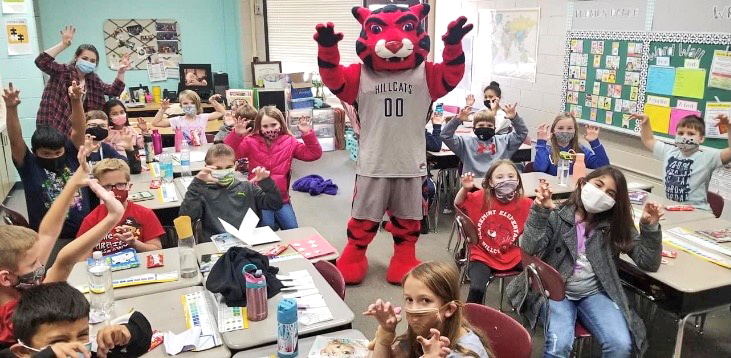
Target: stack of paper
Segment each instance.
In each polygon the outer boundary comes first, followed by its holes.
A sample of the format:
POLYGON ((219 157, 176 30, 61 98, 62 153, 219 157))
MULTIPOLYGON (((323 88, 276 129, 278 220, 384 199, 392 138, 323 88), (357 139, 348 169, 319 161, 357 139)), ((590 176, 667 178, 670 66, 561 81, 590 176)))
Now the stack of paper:
POLYGON ((281 290, 284 298, 296 298, 298 303, 299 312, 298 321, 302 324, 309 325, 334 319, 332 314, 319 290, 316 286, 311 276, 307 270, 291 271, 288 275, 276 275, 285 287, 281 290))

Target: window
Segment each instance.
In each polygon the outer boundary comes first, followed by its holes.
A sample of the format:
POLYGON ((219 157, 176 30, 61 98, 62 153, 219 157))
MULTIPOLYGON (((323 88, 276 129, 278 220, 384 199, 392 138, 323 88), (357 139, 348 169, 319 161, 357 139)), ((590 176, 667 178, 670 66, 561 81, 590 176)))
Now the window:
POLYGON ((362 0, 266 0, 269 55, 270 61, 281 61, 283 72, 287 73, 296 72, 318 72, 317 61, 317 44, 313 39, 316 24, 331 22, 335 25, 335 31, 344 33, 344 38, 339 44, 341 64, 347 65, 352 63, 361 62, 355 51, 355 42, 361 31, 361 26, 352 15, 351 10, 353 6, 362 6, 362 0))

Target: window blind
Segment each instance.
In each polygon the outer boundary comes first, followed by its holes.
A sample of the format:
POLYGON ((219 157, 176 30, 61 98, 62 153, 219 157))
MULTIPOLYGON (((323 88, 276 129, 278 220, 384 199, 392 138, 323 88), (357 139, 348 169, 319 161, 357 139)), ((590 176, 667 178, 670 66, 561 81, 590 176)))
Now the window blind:
POLYGON ((361 31, 361 26, 352 15, 351 10, 353 6, 362 6, 362 0, 266 0, 269 53, 270 61, 282 61, 282 68, 285 73, 298 72, 318 72, 317 61, 317 45, 313 38, 316 24, 331 22, 335 25, 335 31, 344 33, 344 38, 339 44, 341 63, 346 65, 357 62, 361 62, 355 51, 355 42, 361 31))

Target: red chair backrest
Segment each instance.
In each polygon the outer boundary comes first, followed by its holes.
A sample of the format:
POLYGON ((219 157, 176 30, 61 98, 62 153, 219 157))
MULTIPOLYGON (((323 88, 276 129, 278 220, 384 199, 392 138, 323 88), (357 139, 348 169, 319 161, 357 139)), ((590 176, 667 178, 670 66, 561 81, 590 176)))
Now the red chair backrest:
POLYGON ((718 194, 710 191, 707 191, 707 199, 714 215, 717 219, 720 217, 723 211, 724 207, 724 198, 718 194))
POLYGON ((206 139, 208 143, 214 143, 215 135, 216 134, 206 133, 206 139))
POLYGON ((531 287, 534 291, 546 296, 552 300, 559 301, 563 300, 565 297, 564 281, 559 272, 555 269, 535 256, 529 255, 524 252, 522 254, 522 262, 525 272, 526 270, 531 287), (540 292, 540 287, 539 283, 542 284, 543 288, 546 292, 540 292), (534 275, 534 271, 538 276, 534 275))
POLYGON ((477 243, 479 239, 479 234, 476 226, 466 213, 459 209, 455 207, 455 219, 462 229, 467 238, 470 243, 477 243))
POLYGON ((523 171, 523 173, 530 173, 534 172, 534 163, 532 162, 528 162, 530 163, 525 164, 523 171))
POLYGON ((30 229, 30 226, 28 222, 22 214, 11 209, 4 205, 0 204, 0 208, 4 213, 3 218, 5 223, 9 225, 13 225, 25 227, 30 229))
POLYGON ((341 299, 345 299, 345 293, 346 287, 344 279, 341 273, 336 266, 326 261, 319 261, 313 264, 318 271, 325 279, 333 289, 340 297, 341 299))
POLYGON ((490 347, 493 353, 495 358, 527 358, 531 357, 531 350, 532 346, 530 334, 521 324, 509 316, 493 308, 482 305, 471 303, 465 303, 463 310, 465 319, 484 334, 490 343, 490 347))

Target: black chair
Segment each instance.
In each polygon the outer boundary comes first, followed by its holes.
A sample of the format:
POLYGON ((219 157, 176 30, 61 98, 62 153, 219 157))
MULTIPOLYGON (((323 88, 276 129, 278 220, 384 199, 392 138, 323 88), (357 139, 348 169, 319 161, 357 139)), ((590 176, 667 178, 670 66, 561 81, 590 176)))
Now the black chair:
POLYGON ((0 205, 0 209, 2 209, 3 213, 3 221, 8 225, 13 225, 25 227, 30 229, 30 225, 24 216, 18 212, 11 209, 4 205, 0 205))

